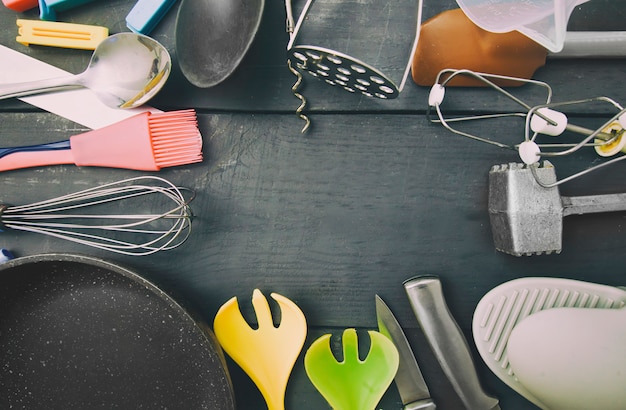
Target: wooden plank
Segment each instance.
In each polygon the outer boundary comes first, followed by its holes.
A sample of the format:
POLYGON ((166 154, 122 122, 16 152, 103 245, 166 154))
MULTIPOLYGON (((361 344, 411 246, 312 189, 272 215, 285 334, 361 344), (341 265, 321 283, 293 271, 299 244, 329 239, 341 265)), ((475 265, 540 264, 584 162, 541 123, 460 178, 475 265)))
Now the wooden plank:
MULTIPOLYGON (((200 126, 204 137, 206 160, 201 164, 165 170, 158 174, 198 192, 192 205, 195 215, 192 238, 179 249, 143 258, 123 257, 28 233, 3 232, 0 245, 22 255, 50 252, 79 252, 101 257, 126 265, 154 282, 210 323, 219 306, 232 296, 239 296, 245 317, 253 318, 249 299, 254 288, 281 293, 295 301, 305 312, 311 331, 307 345, 327 330, 338 336, 344 328, 375 329, 374 294, 378 293, 387 301, 410 336, 434 394, 442 408, 455 408, 455 399, 424 342, 400 284, 413 275, 433 274, 440 275, 450 309, 471 342, 470 322, 475 305, 488 290, 504 281, 523 276, 558 276, 620 286, 624 280, 619 267, 625 262, 620 239, 625 214, 602 214, 567 218, 563 254, 517 258, 494 251, 486 209, 487 171, 493 164, 516 161, 516 154, 452 135, 420 117, 408 115, 326 115, 306 137, 298 134, 298 119, 290 115, 213 114, 200 116, 200 126)), ((1 202, 12 204, 27 203, 141 173, 130 171, 56 166, 3 173, 1 202)), ((49 114, 2 113, 1 137, 5 146, 62 139, 85 130, 49 114)), ((324 404, 304 375, 300 358, 291 383, 287 401, 290 408, 324 408, 324 404)), ((614 168, 574 183, 568 193, 621 191, 625 177, 614 168)), ((512 393, 477 361, 477 365, 488 388, 510 408, 528 409, 527 401, 512 393)), ((260 406, 260 399, 246 377, 234 367, 235 385, 243 408, 260 406)), ((595 154, 586 153, 557 162, 560 171, 580 167, 582 161, 593 162, 595 154)), ((399 407, 395 392, 387 394, 383 408, 399 407)))
MULTIPOLYGON (((419 273, 441 273, 451 294, 451 305, 467 328, 473 304, 495 284, 519 275, 552 273, 614 283, 621 253, 615 254, 623 214, 574 217, 567 218, 563 255, 515 259, 494 251, 486 209, 487 173, 491 165, 517 161, 516 154, 465 139, 411 116, 341 115, 325 116, 308 136, 298 134, 298 119, 285 115, 219 114, 199 117, 205 141, 205 163, 164 170, 160 174, 199 191, 193 206, 196 216, 193 235, 184 247, 149 258, 120 258, 172 288, 203 298, 205 293, 213 296, 202 312, 209 315, 231 294, 246 296, 255 286, 289 294, 311 312, 310 324, 324 326, 374 326, 372 298, 376 291, 389 298, 403 323, 411 323, 409 307, 402 300, 401 281, 419 273)), ((58 166, 3 173, 3 201, 12 204, 26 203, 139 173, 131 171, 58 166)), ((4 145, 24 144, 24 135, 32 135, 32 141, 68 136, 80 130, 47 114, 2 114, 4 145)), ((7 233, 0 237, 2 245, 22 255, 54 250, 83 250, 106 256, 110 255, 34 235, 7 233)), ((610 167, 563 190, 567 193, 583 194, 621 190, 624 178, 610 167)), ((595 153, 586 153, 555 161, 560 176, 595 161, 595 153)))

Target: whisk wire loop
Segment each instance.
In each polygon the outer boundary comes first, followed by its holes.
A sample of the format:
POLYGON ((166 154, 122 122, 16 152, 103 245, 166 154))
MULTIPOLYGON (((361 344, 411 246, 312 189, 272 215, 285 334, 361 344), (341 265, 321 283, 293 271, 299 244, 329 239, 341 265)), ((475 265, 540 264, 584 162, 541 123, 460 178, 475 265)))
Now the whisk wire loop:
POLYGON ((192 213, 189 203, 195 194, 191 189, 178 187, 163 178, 154 176, 142 176, 123 180, 50 199, 19 206, 5 206, 0 215, 0 221, 6 228, 43 234, 96 248, 129 255, 147 255, 162 250, 172 249, 182 244, 190 236, 192 213), (126 213, 102 213, 102 207, 118 206, 126 209, 130 200, 139 202, 134 205, 150 207, 164 207, 159 212, 130 214, 126 213), (77 213, 69 212, 80 209, 90 209, 91 213, 77 213), (191 193, 187 199, 183 192, 191 193))
POLYGON ((552 102, 552 88, 546 83, 536 80, 481 73, 465 69, 445 69, 440 71, 428 97, 427 119, 433 123, 439 123, 448 130, 455 134, 503 148, 516 150, 524 163, 529 165, 539 162, 541 156, 558 157, 569 155, 584 147, 593 147, 599 155, 606 157, 622 153, 619 157, 597 164, 560 180, 547 182, 541 180, 532 167, 534 177, 539 185, 548 188, 561 184, 600 168, 626 159, 626 109, 613 99, 603 96, 556 103, 552 102), (445 94, 445 86, 456 77, 461 75, 470 77, 483 83, 524 108, 524 112, 514 112, 445 118, 441 108, 445 94), (521 143, 509 144, 486 138, 455 128, 451 124, 466 121, 500 118, 505 117, 525 117, 523 134, 524 138, 521 143), (599 103, 608 104, 618 112, 598 128, 590 129, 569 123, 567 116, 558 109, 578 104, 599 103), (548 91, 544 103, 532 106, 526 103, 494 82, 499 81, 537 85, 548 91), (567 131, 584 136, 581 141, 576 142, 540 143, 536 142, 539 135, 556 137, 567 131), (435 111, 437 119, 431 118, 431 110, 435 111))

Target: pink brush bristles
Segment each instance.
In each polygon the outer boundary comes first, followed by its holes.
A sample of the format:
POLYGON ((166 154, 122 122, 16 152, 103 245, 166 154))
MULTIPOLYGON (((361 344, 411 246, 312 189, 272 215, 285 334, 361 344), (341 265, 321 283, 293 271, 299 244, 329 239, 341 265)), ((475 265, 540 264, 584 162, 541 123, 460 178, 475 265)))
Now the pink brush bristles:
POLYGON ((186 110, 154 114, 148 117, 150 131, 155 161, 159 168, 169 167, 193 163, 202 161, 202 139, 197 127, 197 120, 195 110, 186 110))

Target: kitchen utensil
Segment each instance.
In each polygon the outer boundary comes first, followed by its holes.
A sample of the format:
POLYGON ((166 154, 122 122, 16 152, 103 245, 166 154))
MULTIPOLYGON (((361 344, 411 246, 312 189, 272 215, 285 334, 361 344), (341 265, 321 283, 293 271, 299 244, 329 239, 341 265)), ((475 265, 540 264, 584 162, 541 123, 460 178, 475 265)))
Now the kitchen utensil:
POLYGON ((590 0, 506 0, 495 4, 491 1, 481 0, 457 0, 457 2, 466 15, 477 25, 490 32, 502 33, 517 30, 551 51, 556 52, 562 49, 568 20, 575 7, 590 0))
POLYGON ((626 401, 626 312, 626 307, 618 309, 593 309, 559 308, 545 310, 532 315, 518 323, 512 331, 507 344, 508 357, 515 374, 520 383, 551 410, 585 410, 595 408, 606 410, 622 410, 626 401))
POLYGON ((292 74, 296 77, 296 82, 292 85, 291 89, 293 94, 296 98, 300 100, 300 105, 296 108, 295 113, 300 119, 304 121, 303 129, 302 127, 301 131, 302 133, 306 132, 309 128, 311 124, 309 117, 303 113, 305 106, 306 108, 307 101, 305 97, 299 92, 300 87, 303 81, 303 77, 299 71, 294 68, 290 58, 287 61, 288 68, 292 74))
POLYGON ((16 41, 27 46, 31 44, 59 47, 93 50, 105 39, 109 36, 109 29, 106 27, 91 25, 70 23, 52 22, 34 20, 16 19, 19 32, 16 41))
MULTIPOLYGON (((607 97, 599 97, 556 103, 552 102, 552 89, 546 82, 474 72, 469 70, 450 70, 440 71, 429 95, 427 117, 430 117, 431 109, 436 112, 438 118, 429 120, 434 123, 440 123, 448 130, 458 135, 507 149, 516 150, 524 163, 529 164, 537 163, 542 156, 556 157, 569 155, 585 147, 593 147, 598 155, 608 157, 626 153, 626 141, 624 137, 626 122, 626 110, 618 103, 607 97), (494 114, 446 117, 443 113, 442 106, 447 93, 446 87, 460 77, 470 77, 491 88, 523 108, 523 111, 501 112, 494 114), (525 119, 523 142, 513 144, 481 136, 468 132, 453 124, 489 119, 502 119, 508 117, 525 119), (608 105, 618 112, 595 129, 590 129, 570 123, 566 114, 560 110, 567 106, 587 104, 591 105, 601 103, 608 105), (496 82, 519 82, 546 89, 546 103, 532 106, 498 85, 496 82), (567 131, 585 136, 580 142, 560 143, 557 138, 567 131), (553 141, 539 143, 539 136, 548 137, 553 141)), ((548 185, 540 180, 536 181, 541 185, 547 187, 555 186, 591 172, 597 169, 625 159, 624 154, 612 159, 602 162, 548 185)), ((500 99, 494 98, 494 101, 499 101, 499 110, 507 111, 500 99)), ((509 127, 501 134, 513 135, 509 127)))
MULTIPOLYGON (((546 58, 596 58, 626 56, 626 32, 567 32, 564 49, 557 53, 548 52, 544 47, 517 31, 506 33, 493 33, 482 29, 472 22, 461 9, 453 9, 441 13, 424 22, 421 28, 420 39, 412 59, 412 78, 417 85, 432 86, 439 72, 445 69, 462 69, 510 77, 532 78, 536 70, 546 64, 546 58)), ((480 86, 484 84, 472 78, 460 77, 451 82, 449 86, 480 86)), ((524 83, 497 80, 498 84, 504 86, 516 86, 524 83)))
POLYGON ((503 164, 492 167, 489 173, 489 192, 488 207, 494 243, 496 250, 517 256, 557 252, 561 252, 562 240, 563 217, 575 214, 622 211, 626 209, 626 194, 595 195, 574 197, 561 196, 557 187, 545 188, 538 184, 537 179, 548 184, 556 180, 554 165, 545 160, 542 165, 503 164))
POLYGON ((39 0, 40 16, 41 20, 54 21, 57 19, 57 13, 69 10, 90 2, 94 0, 39 0))
POLYGON ((65 254, 44 254, 13 259, 0 265, 0 386, 0 408, 97 409, 124 408, 235 409, 234 395, 223 354, 208 326, 185 309, 158 287, 131 270, 104 260, 86 256, 65 254))
POLYGON ((435 276, 425 276, 411 278, 404 282, 404 287, 416 317, 438 361, 457 394, 468 410, 500 410, 498 399, 486 394, 481 385, 475 369, 473 359, 467 341, 458 325, 450 313, 443 295, 440 280, 435 276))
POLYGON ((163 113, 143 113, 104 128, 72 136, 70 139, 53 143, 0 149, 0 171, 4 171, 30 167, 60 164, 74 164, 80 166, 94 166, 153 171, 166 167, 185 165, 202 161, 202 137, 197 127, 195 110, 180 110, 163 113))
POLYGON ((603 130, 624 115, 621 111, 599 129, 593 130, 570 123, 566 115, 554 108, 577 104, 595 102, 603 102, 608 103, 618 110, 624 110, 618 103, 606 97, 599 97, 582 100, 557 103, 552 103, 552 88, 546 82, 476 72, 469 70, 444 69, 437 76, 435 83, 431 89, 428 99, 429 108, 428 115, 433 108, 436 112, 437 118, 430 121, 440 123, 450 131, 463 136, 500 147, 519 151, 520 157, 529 163, 538 162, 541 147, 554 148, 558 146, 567 147, 567 150, 547 152, 543 155, 557 156, 569 154, 579 149, 595 138, 604 140, 593 146, 614 144, 615 134, 603 130), (442 112, 441 106, 446 95, 446 88, 460 77, 469 77, 492 89, 523 108, 523 111, 516 112, 445 118, 442 112), (492 139, 482 137, 453 128, 450 123, 486 119, 503 118, 506 117, 516 117, 526 119, 526 124, 523 142, 518 144, 508 144, 492 139), (532 106, 497 84, 502 82, 513 83, 521 83, 539 87, 544 89, 546 94, 545 103, 532 106), (575 144, 537 144, 535 140, 539 134, 550 136, 559 136, 566 130, 578 134, 585 135, 587 139, 575 144), (535 147, 536 154, 529 155, 528 141, 535 147))
MULTIPOLYGON (((422 18, 422 0, 417 0, 417 25, 412 47, 409 56, 409 60, 399 85, 379 70, 355 57, 339 51, 314 45, 295 44, 303 24, 308 18, 308 14, 314 0, 308 0, 305 5, 293 29, 287 48, 289 59, 294 61, 296 67, 316 77, 323 79, 327 84, 340 87, 352 93, 359 92, 369 97, 374 97, 382 99, 389 99, 396 98, 403 89, 410 72, 411 60, 417 46, 422 18)), ((291 0, 286 0, 288 28, 290 32, 290 21, 291 0)), ((385 13, 389 13, 389 4, 383 2, 382 6, 386 9, 385 13)), ((368 11, 372 9, 373 4, 367 4, 368 11)), ((380 50, 385 47, 379 47, 377 52, 380 56, 380 50)), ((391 30, 387 25, 385 32, 391 30)))
POLYGON ((127 27, 132 31, 141 34, 148 35, 169 11, 176 2, 176 0, 138 0, 128 14, 125 19, 127 27))
POLYGON ((374 410, 395 376, 399 362, 398 351, 392 342, 384 335, 375 331, 368 331, 370 342, 369 351, 362 361, 359 355, 359 344, 356 329, 350 328, 343 331, 342 338, 343 354, 341 359, 337 359, 331 349, 330 343, 331 335, 327 334, 322 336, 312 343, 305 355, 305 369, 310 380, 334 410, 374 410))
POLYGON ((105 250, 128 255, 147 255, 162 250, 172 249, 182 244, 191 232, 191 210, 188 204, 194 196, 182 194, 187 188, 177 187, 165 179, 151 176, 144 176, 114 182, 31 204, 14 206, 0 205, 0 222, 4 230, 27 231, 46 235, 105 250), (111 212, 112 205, 117 210, 121 208, 125 213, 120 214, 111 212), (132 213, 144 208, 146 213, 132 213))
POLYGON ((30 9, 34 8, 38 6, 38 0, 2 0, 3 4, 8 8, 18 12, 23 12, 30 9))
MULTIPOLYGON (((542 311, 557 308, 616 309, 622 309, 626 304, 626 291, 615 287, 567 279, 527 277, 506 282, 494 288, 484 295, 478 303, 473 316, 472 331, 478 352, 491 371, 514 390, 542 409, 550 408, 530 391, 517 377, 509 359, 508 342, 512 331, 525 320, 542 311)), ((574 356, 568 356, 568 360, 580 363, 581 358, 600 346, 602 339, 599 335, 593 334, 594 342, 585 346, 583 355, 581 350, 574 356)), ((559 347, 565 351, 570 343, 575 343, 574 339, 569 339, 568 343, 559 347)), ((560 324, 554 330, 561 331, 560 324)), ((573 390, 569 394, 576 394, 573 390)), ((616 326, 611 321, 611 326, 616 326)))
POLYGON ((393 342, 397 349, 399 354, 399 364, 397 372, 395 376, 395 381, 405 410, 433 410, 437 407, 430 396, 430 393, 426 384, 411 347, 400 325, 389 308, 385 303, 377 294, 375 298, 377 319, 379 331, 393 342))
POLYGON ((176 23, 176 50, 179 66, 186 79, 196 87, 205 88, 213 87, 227 79, 240 64, 252 44, 260 24, 266 0, 240 0, 236 1, 228 0, 182 0, 178 13, 176 23))
POLYGON ((157 93, 165 83, 169 75, 171 67, 171 60, 168 52, 161 44, 149 37, 134 33, 118 33, 108 37, 97 46, 93 54, 87 69, 80 74, 64 77, 46 79, 22 83, 0 85, 0 99, 29 95, 71 88, 84 87, 91 89, 106 105, 118 108, 130 108, 137 107, 145 103, 157 93))
POLYGON ((221 306, 214 319, 214 332, 223 349, 250 377, 261 392, 270 410, 284 410, 284 396, 290 374, 304 344, 307 328, 305 316, 296 304, 284 296, 274 293, 269 294, 280 306, 280 325, 274 325, 268 301, 259 290, 255 289, 252 296, 252 302, 258 323, 256 329, 252 328, 241 314, 236 296, 221 306))
POLYGON ((547 104, 551 102, 553 92, 549 84, 540 81, 482 73, 463 69, 445 69, 438 73, 428 97, 428 107, 427 116, 431 122, 440 123, 448 130, 458 135, 507 149, 518 150, 518 145, 499 141, 493 138, 482 137, 453 127, 452 124, 461 122, 488 119, 499 119, 507 117, 520 118, 525 118, 533 107, 496 83, 515 83, 520 82, 541 89, 545 94, 544 100, 547 104), (469 77, 489 87, 525 110, 500 113, 448 118, 443 114, 442 106, 447 93, 447 87, 459 78, 469 77), (437 119, 431 119, 430 114, 433 109, 437 115, 437 119))
MULTIPOLYGON (((27 103, 91 129, 100 128, 125 119, 142 112, 159 112, 160 110, 144 105, 140 107, 129 109, 119 109, 106 106, 89 88, 78 88, 64 92, 33 95, 18 98, 27 103)), ((71 73, 19 52, 0 44, 0 83, 16 82, 37 79, 71 75, 71 73)))

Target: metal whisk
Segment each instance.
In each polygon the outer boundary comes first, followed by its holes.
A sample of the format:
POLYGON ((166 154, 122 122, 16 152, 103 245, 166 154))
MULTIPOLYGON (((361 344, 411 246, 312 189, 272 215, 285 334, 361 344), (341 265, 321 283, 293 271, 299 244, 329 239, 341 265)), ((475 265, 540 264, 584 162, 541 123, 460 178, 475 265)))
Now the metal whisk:
POLYGON ((174 248, 182 244, 190 235, 192 214, 189 204, 195 194, 191 189, 176 186, 164 178, 153 176, 143 176, 113 182, 66 195, 30 204, 18 206, 0 205, 0 221, 2 228, 39 233, 63 239, 77 243, 122 254, 140 256, 174 248), (124 213, 129 209, 144 209, 144 213, 124 213))

